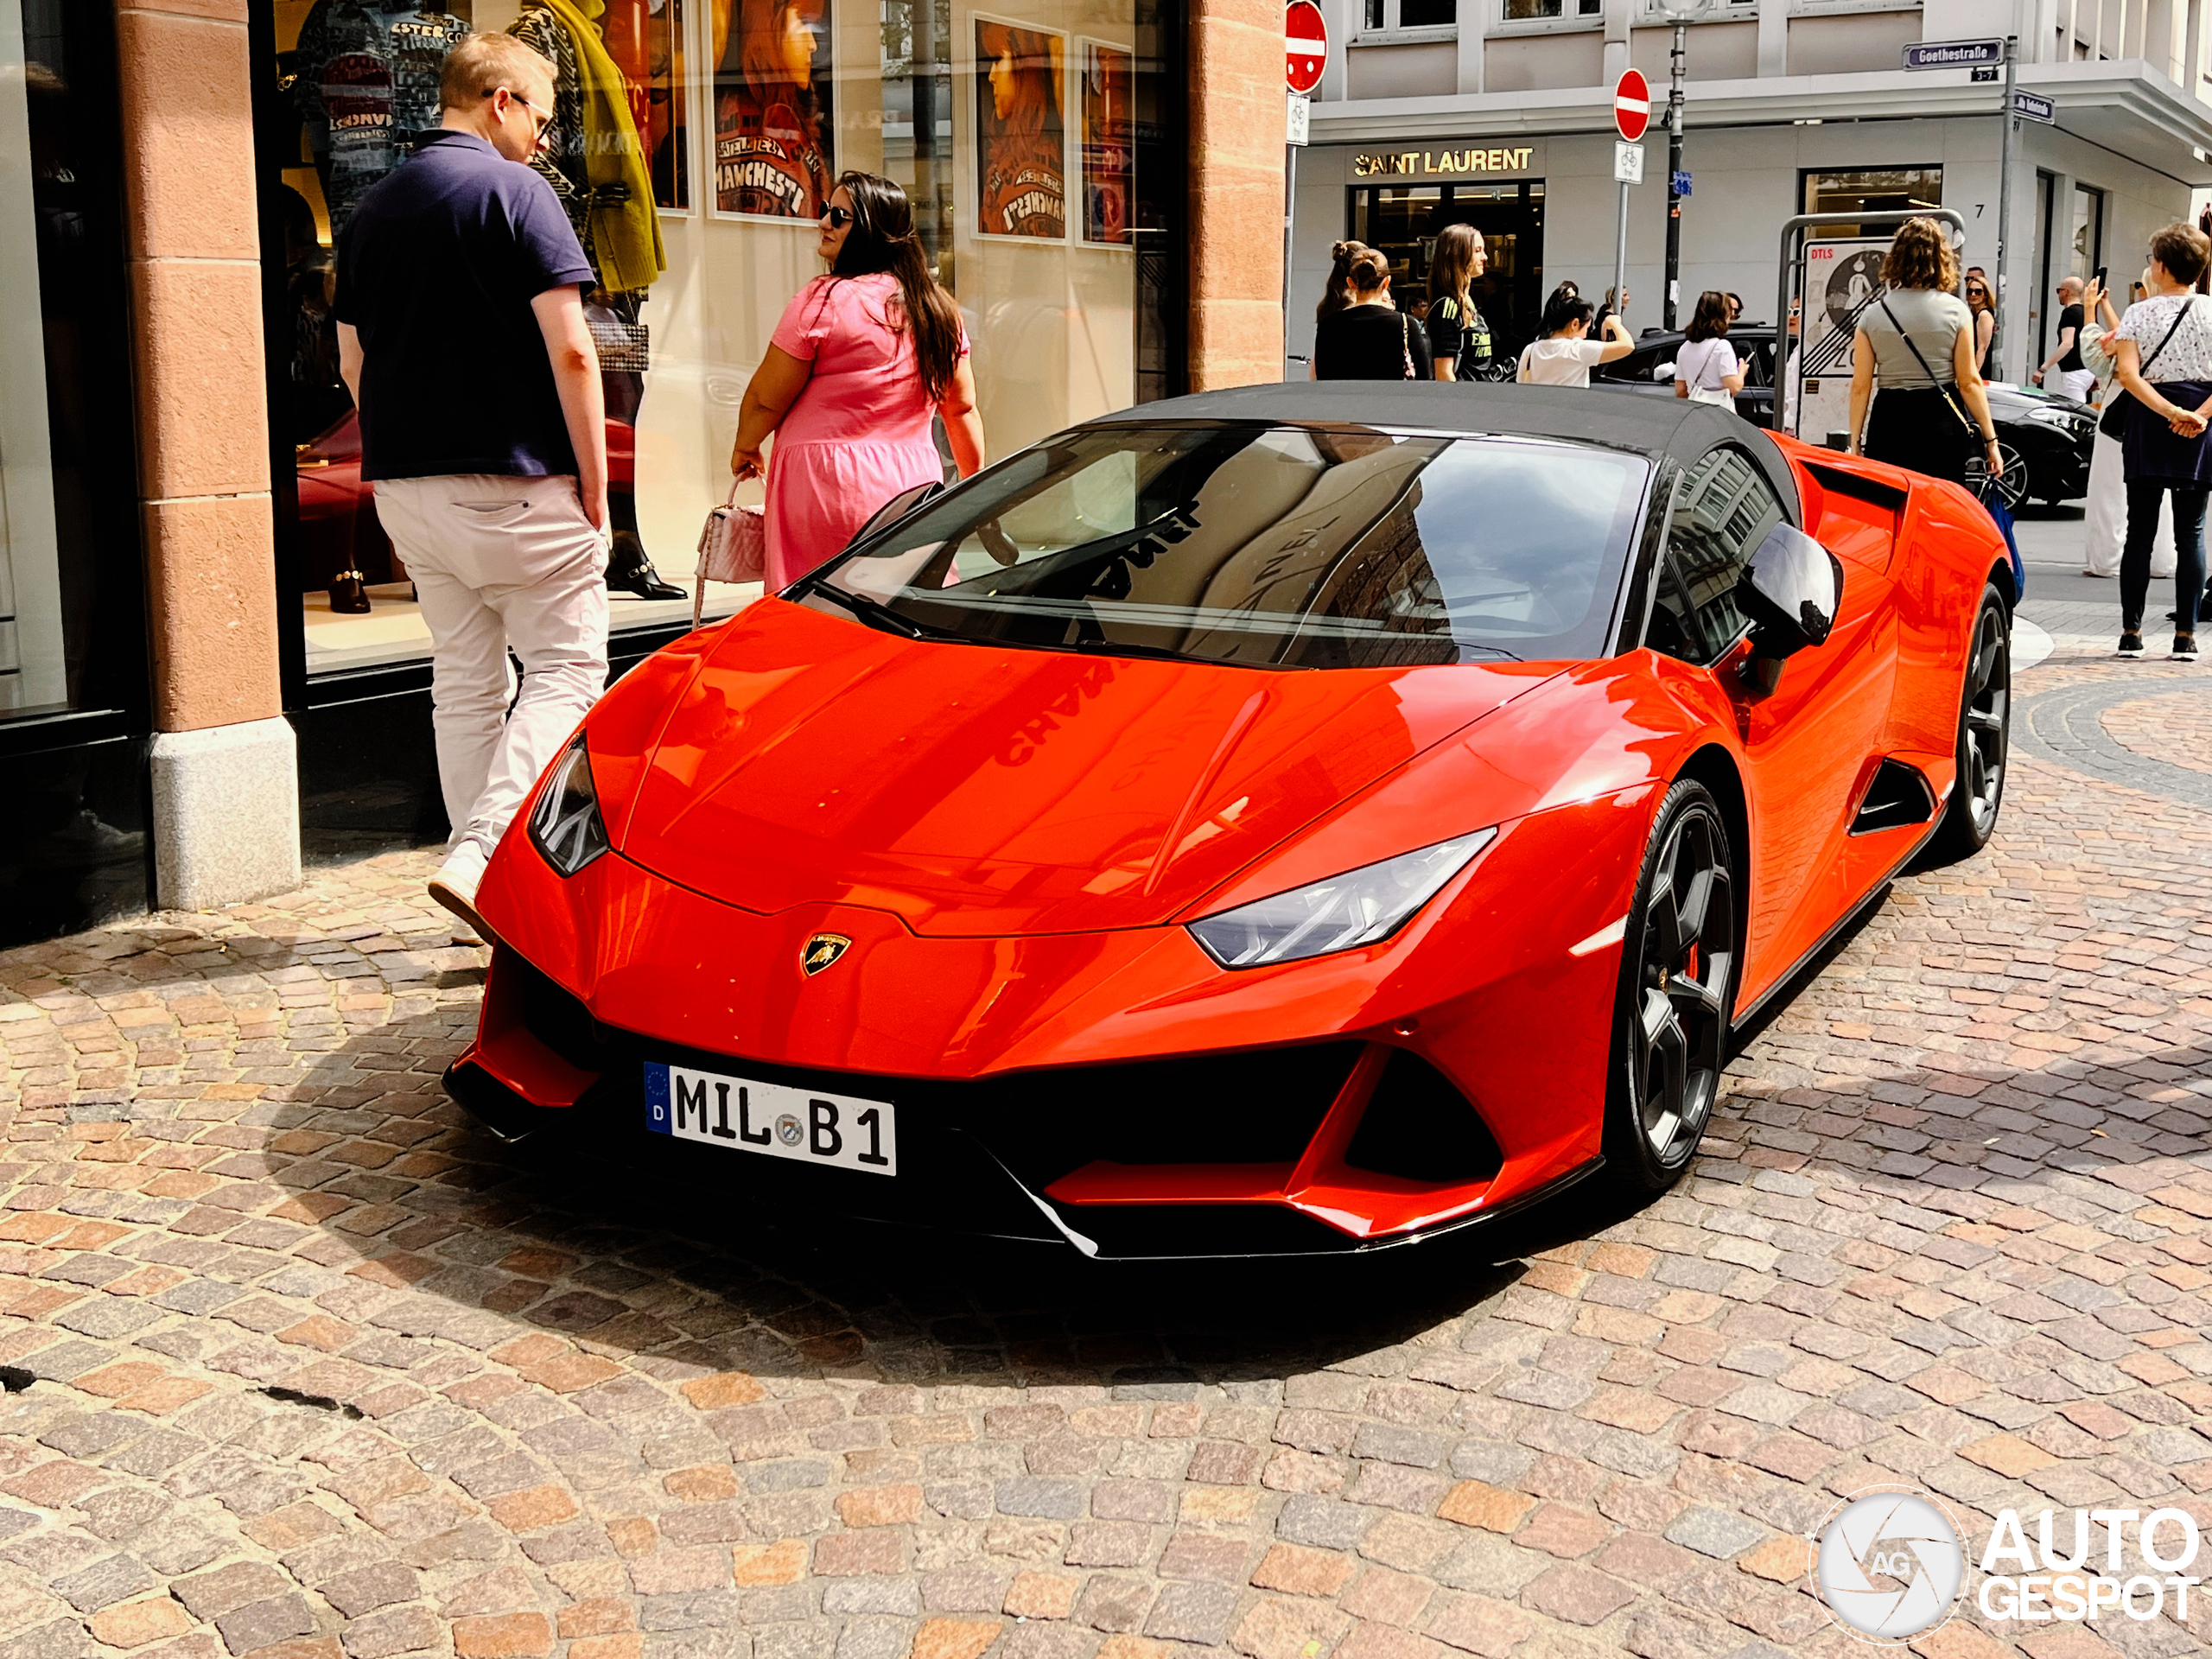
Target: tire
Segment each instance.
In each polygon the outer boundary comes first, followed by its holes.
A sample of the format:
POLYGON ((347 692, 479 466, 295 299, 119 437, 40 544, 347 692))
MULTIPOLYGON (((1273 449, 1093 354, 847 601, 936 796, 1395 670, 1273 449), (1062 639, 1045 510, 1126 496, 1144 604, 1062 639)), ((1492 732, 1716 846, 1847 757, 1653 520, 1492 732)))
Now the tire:
POLYGON ((1993 831, 2003 797, 2009 751, 2010 689, 2010 617, 2002 596, 1993 584, 1986 586, 1975 620, 1961 690, 1956 741, 1956 780, 1930 849, 1935 861, 1948 863, 1969 857, 1983 849, 1993 831))
POLYGON ((1615 1014, 1605 1137, 1608 1171, 1618 1185, 1634 1194, 1649 1195, 1669 1188, 1688 1167, 1717 1098, 1727 1046, 1738 965, 1737 884, 1726 819, 1710 791, 1693 779, 1676 781, 1662 802, 1648 842, 1624 941, 1615 1014))

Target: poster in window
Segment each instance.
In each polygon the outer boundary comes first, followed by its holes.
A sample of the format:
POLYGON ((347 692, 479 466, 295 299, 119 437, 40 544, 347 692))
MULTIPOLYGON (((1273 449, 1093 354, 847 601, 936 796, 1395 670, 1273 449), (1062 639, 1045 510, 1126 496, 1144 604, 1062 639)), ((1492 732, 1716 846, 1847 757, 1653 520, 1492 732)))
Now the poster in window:
POLYGON ((985 234, 1063 240, 1066 233, 1064 91, 1065 35, 978 17, 976 22, 977 54, 977 154, 980 232, 985 234))
POLYGON ((807 220, 819 219, 833 187, 830 0, 711 0, 712 49, 715 54, 715 206, 718 213, 807 220))
POLYGON ((1132 54, 1111 46, 1085 40, 1083 43, 1081 154, 1084 210, 1082 239, 1087 243, 1126 245, 1130 240, 1130 204, 1132 174, 1132 54))

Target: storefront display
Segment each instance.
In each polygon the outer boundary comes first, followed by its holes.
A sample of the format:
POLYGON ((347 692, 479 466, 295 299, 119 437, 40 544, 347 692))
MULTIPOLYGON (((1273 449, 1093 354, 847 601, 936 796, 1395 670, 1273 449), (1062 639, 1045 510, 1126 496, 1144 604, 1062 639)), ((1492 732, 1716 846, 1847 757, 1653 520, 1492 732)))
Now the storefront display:
MULTIPOLYGON (((331 249, 360 192, 406 160, 443 51, 467 28, 513 32, 555 63, 556 99, 538 166, 563 200, 601 282, 586 300, 607 390, 615 548, 609 579, 618 632, 688 621, 688 592, 652 582, 653 561, 679 582, 689 575, 699 523, 729 489, 728 457, 742 396, 788 297, 817 273, 817 223, 843 170, 887 175, 909 194, 925 252, 963 314, 990 456, 1136 399, 1140 317, 1158 318, 1158 299, 1140 306, 1139 253, 1185 188, 1180 172, 1157 164, 1165 75, 1149 6, 1106 15, 1071 0, 996 0, 988 13, 953 0, 452 0, 441 9, 387 8, 369 0, 278 0, 276 42, 298 130, 279 136, 284 191, 290 335, 279 416, 297 451, 298 520, 287 586, 300 595, 308 675, 426 656, 429 640, 363 486, 329 319, 331 249)), ((709 613, 745 601, 746 589, 709 593, 709 613)))

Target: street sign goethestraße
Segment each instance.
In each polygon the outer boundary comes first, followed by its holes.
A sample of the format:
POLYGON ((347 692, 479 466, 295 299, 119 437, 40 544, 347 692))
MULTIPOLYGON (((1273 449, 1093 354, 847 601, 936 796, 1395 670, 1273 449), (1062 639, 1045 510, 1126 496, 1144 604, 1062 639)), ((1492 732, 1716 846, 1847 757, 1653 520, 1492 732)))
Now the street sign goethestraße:
POLYGON ((1327 50, 1327 27, 1323 14, 1313 0, 1289 0, 1286 11, 1287 79, 1289 90, 1308 95, 1317 88, 1322 77, 1327 50))
POLYGON ((1631 67, 1621 75, 1615 90, 1614 108, 1616 124, 1621 138, 1626 143, 1634 143, 1640 140, 1649 126, 1650 113, 1650 92, 1645 76, 1631 67))
POLYGON ((1903 48, 1903 67, 1908 70, 1925 70, 1999 65, 2003 61, 2003 41, 1993 39, 1910 43, 1903 48))

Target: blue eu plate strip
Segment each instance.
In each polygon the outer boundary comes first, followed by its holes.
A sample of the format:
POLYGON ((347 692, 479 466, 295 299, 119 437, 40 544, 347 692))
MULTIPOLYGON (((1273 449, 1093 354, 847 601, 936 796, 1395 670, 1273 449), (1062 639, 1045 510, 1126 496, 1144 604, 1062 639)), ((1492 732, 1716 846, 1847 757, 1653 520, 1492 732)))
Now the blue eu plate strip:
POLYGON ((671 1134, 669 1067, 664 1064, 645 1063, 644 1066, 644 1091, 646 1116, 646 1127, 652 1132, 666 1135, 671 1134))

